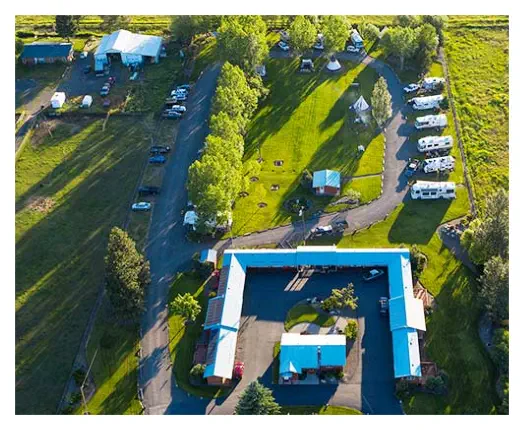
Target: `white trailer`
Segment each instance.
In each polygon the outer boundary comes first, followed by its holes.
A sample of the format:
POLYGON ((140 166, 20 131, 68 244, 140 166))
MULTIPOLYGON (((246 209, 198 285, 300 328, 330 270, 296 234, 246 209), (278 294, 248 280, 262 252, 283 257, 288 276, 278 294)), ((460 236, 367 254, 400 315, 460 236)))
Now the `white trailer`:
POLYGON ((424 78, 422 84, 422 88, 428 90, 433 90, 438 88, 444 85, 445 81, 445 79, 441 77, 426 77, 428 78, 424 78))
POLYGON ((418 110, 424 110, 433 109, 439 107, 441 102, 444 100, 444 96, 442 94, 438 95, 429 96, 421 97, 416 97, 411 100, 412 105, 413 109, 418 110))
POLYGON ((456 184, 453 182, 439 182, 421 181, 417 181, 411 188, 411 195, 412 199, 443 199, 454 199, 456 196, 455 192, 456 188, 456 184))
POLYGON ((352 29, 350 36, 351 40, 353 44, 356 48, 363 48, 364 46, 363 40, 362 38, 356 29, 352 29))
POLYGON ((417 143, 417 148, 419 152, 424 152, 436 150, 447 149, 451 149, 453 145, 453 140, 452 136, 446 135, 448 136, 429 136, 419 139, 417 143))
POLYGON ((429 115, 421 117, 417 117, 415 123, 415 129, 419 130, 432 128, 443 129, 447 126, 447 118, 445 114, 441 114, 437 115, 429 115))
POLYGON ((455 166, 455 161, 454 157, 450 156, 443 156, 445 157, 440 157, 428 159, 424 160, 423 165, 423 169, 425 173, 430 173, 439 171, 441 172, 449 170, 453 170, 455 166))

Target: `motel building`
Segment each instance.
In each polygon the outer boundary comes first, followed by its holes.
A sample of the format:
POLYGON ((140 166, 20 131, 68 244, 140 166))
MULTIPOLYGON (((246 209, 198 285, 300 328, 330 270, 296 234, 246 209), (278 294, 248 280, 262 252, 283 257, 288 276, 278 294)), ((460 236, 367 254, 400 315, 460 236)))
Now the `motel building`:
MULTIPOLYGON (((317 269, 342 270, 350 268, 382 267, 387 269, 389 289, 389 321, 393 353, 393 371, 395 379, 419 380, 422 376, 422 366, 420 354, 419 338, 426 330, 423 300, 414 297, 409 248, 368 249, 338 249, 334 246, 302 246, 295 249, 230 249, 225 251, 218 285, 217 296, 209 301, 204 327, 204 335, 208 340, 205 355, 205 370, 204 377, 209 385, 229 385, 235 379, 235 369, 240 365, 235 359, 235 355, 240 325, 246 274, 248 270, 294 270, 317 269)), ((346 359, 345 342, 336 335, 316 336, 312 335, 296 336, 285 333, 282 339, 280 377, 292 384, 304 370, 313 374, 324 368, 343 368, 346 359)))

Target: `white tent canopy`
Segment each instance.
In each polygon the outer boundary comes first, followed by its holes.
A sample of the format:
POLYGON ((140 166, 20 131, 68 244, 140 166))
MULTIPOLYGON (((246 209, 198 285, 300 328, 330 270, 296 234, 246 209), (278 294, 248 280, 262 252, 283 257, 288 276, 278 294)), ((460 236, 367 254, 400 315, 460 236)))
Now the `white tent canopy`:
POLYGON ((62 107, 66 99, 66 96, 64 92, 55 92, 52 97, 50 101, 52 108, 57 109, 62 107))
POLYGON ((337 59, 334 57, 333 56, 327 65, 327 69, 331 71, 336 71, 341 69, 341 66, 337 59))
POLYGON ((90 107, 93 101, 92 96, 88 95, 85 95, 82 101, 82 106, 85 107, 90 107))
POLYGON ((361 95, 357 100, 350 108, 351 109, 352 108, 358 113, 363 112, 369 109, 370 107, 369 105, 361 95))

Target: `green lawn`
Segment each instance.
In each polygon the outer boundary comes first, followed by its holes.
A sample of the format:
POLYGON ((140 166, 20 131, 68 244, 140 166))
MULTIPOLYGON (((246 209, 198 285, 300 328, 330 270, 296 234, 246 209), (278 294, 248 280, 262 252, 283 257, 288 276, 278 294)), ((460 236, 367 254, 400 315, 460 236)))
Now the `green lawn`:
POLYGON ((285 330, 288 331, 297 324, 302 323, 313 323, 323 327, 329 327, 335 325, 335 319, 327 313, 317 311, 313 306, 306 304, 300 304, 291 308, 288 312, 284 325, 285 330))
POLYGON ((465 214, 468 210, 467 191, 463 188, 459 188, 457 199, 451 203, 446 201, 410 201, 400 206, 384 221, 354 235, 345 236, 341 239, 331 238, 316 239, 315 244, 330 244, 339 239, 337 246, 354 248, 367 247, 389 247, 416 244, 428 258, 428 266, 421 278, 422 284, 436 297, 437 309, 427 320, 427 332, 426 337, 429 356, 450 376, 449 395, 442 397, 417 394, 403 400, 406 413, 415 414, 458 414, 469 413, 486 414, 492 412, 497 399, 494 389, 494 368, 478 337, 477 326, 480 310, 476 298, 476 282, 474 276, 445 248, 435 232, 437 225, 465 214))
POLYGON ((193 386, 189 380, 189 371, 191 370, 195 344, 201 334, 202 328, 205 318, 208 298, 204 294, 204 285, 199 276, 192 272, 178 274, 170 289, 170 293, 168 302, 170 302, 179 294, 191 293, 203 309, 193 324, 185 325, 182 317, 170 313, 169 318, 169 328, 170 340, 169 347, 175 376, 177 385, 189 393, 196 396, 211 397, 219 397, 227 394, 228 389, 214 386, 193 386))
POLYGON ((240 234, 290 222, 294 217, 282 206, 288 199, 300 196, 311 200, 312 206, 309 213, 323 209, 337 198, 321 198, 313 196, 311 190, 300 187, 300 177, 305 168, 311 171, 326 169, 339 170, 344 177, 349 177, 381 173, 383 160, 383 138, 372 124, 366 128, 355 126, 349 119, 349 106, 362 93, 369 103, 372 88, 377 78, 376 71, 361 64, 343 63, 344 72, 332 75, 322 70, 327 59, 315 59, 317 72, 310 74, 297 74, 298 60, 282 60, 272 59, 267 62, 267 85, 271 92, 251 122, 246 137, 245 160, 256 159, 261 155, 264 160, 258 182, 252 183, 248 190, 249 196, 237 200, 234 215, 233 233, 240 234), (360 157, 356 147, 362 143, 366 148, 365 153, 360 157), (284 160, 280 168, 273 164, 277 160, 284 160), (279 185, 278 191, 271 191, 272 185, 279 185), (260 208, 257 203, 266 203, 266 207, 260 208))
POLYGON ((452 90, 456 103, 457 113, 459 117, 469 170, 477 203, 483 207, 486 195, 501 187, 508 189, 509 180, 509 38, 507 26, 500 28, 464 28, 458 25, 446 32, 446 54, 448 62, 452 90))
POLYGON ((363 415, 360 411, 352 408, 340 406, 283 406, 281 409, 281 414, 284 415, 363 415))
POLYGON ((135 120, 111 118, 107 124, 106 131, 102 131, 102 120, 61 123, 52 132, 52 137, 40 129, 21 153, 16 163, 16 371, 16 413, 54 413, 68 375, 90 312, 100 284, 103 280, 103 259, 109 229, 123 222, 147 149, 148 142, 144 140, 140 126, 135 120))

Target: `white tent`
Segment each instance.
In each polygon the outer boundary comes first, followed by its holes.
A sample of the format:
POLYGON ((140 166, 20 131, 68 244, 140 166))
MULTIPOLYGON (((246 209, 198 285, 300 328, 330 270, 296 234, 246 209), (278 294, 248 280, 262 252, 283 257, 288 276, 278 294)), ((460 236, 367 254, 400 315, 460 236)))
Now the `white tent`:
POLYGON ((337 71, 341 69, 341 66, 337 59, 333 56, 332 56, 328 64, 327 65, 327 69, 331 71, 337 71))
POLYGON ((50 101, 52 108, 57 109, 62 107, 66 99, 66 96, 64 92, 55 92, 52 97, 50 101))
POLYGON ((92 96, 88 95, 85 95, 82 101, 82 102, 81 106, 84 107, 89 108, 91 105, 93 101, 92 96))
POLYGON ((369 105, 361 95, 357 100, 351 107, 350 109, 353 108, 357 114, 365 111, 369 109, 370 106, 369 105))
POLYGON ((185 214, 184 218, 183 225, 189 225, 194 226, 196 223, 198 219, 198 217, 195 211, 187 211, 185 214))

